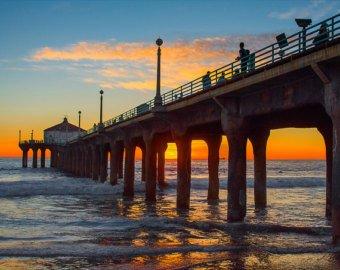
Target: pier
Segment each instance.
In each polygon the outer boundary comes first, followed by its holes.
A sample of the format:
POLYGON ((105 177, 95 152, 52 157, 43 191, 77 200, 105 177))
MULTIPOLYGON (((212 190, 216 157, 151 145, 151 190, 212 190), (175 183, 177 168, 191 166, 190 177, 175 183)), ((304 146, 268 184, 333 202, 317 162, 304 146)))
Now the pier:
MULTIPOLYGON (((246 143, 248 139, 252 142, 254 157, 254 194, 256 208, 265 208, 267 204, 266 187, 266 148, 270 130, 290 127, 301 128, 317 128, 325 140, 327 170, 326 183, 326 216, 332 220, 334 244, 340 244, 340 141, 340 30, 340 14, 326 20, 329 36, 318 43, 313 42, 322 22, 309 27, 286 38, 286 45, 276 42, 256 52, 252 52, 252 57, 247 60, 247 67, 245 71, 238 60, 210 73, 211 84, 208 88, 203 86, 201 77, 170 91, 160 95, 160 77, 157 78, 157 93, 155 98, 103 123, 101 115, 98 125, 78 136, 71 139, 64 145, 48 144, 36 141, 20 143, 23 154, 23 167, 27 167, 27 150, 33 148, 33 167, 37 167, 37 149, 41 149, 41 153, 47 148, 51 150, 51 166, 78 177, 85 177, 102 182, 108 181, 114 186, 122 177, 124 182, 123 197, 134 197, 134 183, 135 150, 138 146, 142 151, 142 179, 145 183, 145 199, 150 202, 156 202, 157 184, 161 187, 167 186, 164 177, 164 155, 168 143, 175 143, 177 148, 177 208, 189 210, 190 204, 191 161, 191 140, 204 140, 208 147, 209 186, 207 193, 207 200, 219 200, 219 151, 222 135, 227 137, 229 149, 228 162, 228 208, 227 217, 230 222, 242 222, 246 215, 246 143), (225 79, 222 83, 218 80, 222 75, 225 79), (107 167, 110 162, 110 175, 107 167)), ((158 40, 158 54, 159 60, 161 42, 158 40)), ((45 162, 42 154, 41 159, 42 168, 45 162)))

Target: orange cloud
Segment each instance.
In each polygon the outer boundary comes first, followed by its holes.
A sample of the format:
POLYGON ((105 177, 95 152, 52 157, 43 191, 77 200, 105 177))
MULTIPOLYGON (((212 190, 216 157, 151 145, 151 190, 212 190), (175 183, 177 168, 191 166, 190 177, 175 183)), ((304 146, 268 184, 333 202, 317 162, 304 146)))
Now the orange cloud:
MULTIPOLYGON (((36 62, 57 61, 71 61, 75 62, 82 61, 96 61, 96 67, 87 67, 83 65, 78 66, 73 65, 74 68, 78 68, 81 73, 84 69, 91 68, 93 78, 88 78, 88 74, 84 81, 87 83, 95 83, 107 89, 146 90, 154 90, 155 86, 151 81, 155 81, 156 57, 156 45, 152 43, 138 42, 117 42, 80 42, 61 48, 57 48, 45 47, 38 50, 29 58, 36 62)), ((242 36, 210 37, 191 40, 180 40, 172 42, 165 42, 162 47, 162 87, 166 90, 177 87, 202 75, 208 70, 212 70, 232 62, 235 58, 238 52, 238 43, 243 40, 249 49, 253 51, 273 41, 273 35, 246 35, 242 36)))
POLYGON ((31 58, 32 60, 37 61, 47 60, 60 61, 69 61, 92 60, 96 61, 119 60, 138 60, 145 59, 151 56, 152 52, 151 47, 146 45, 142 43, 117 43, 113 45, 109 43, 103 42, 80 42, 62 49, 54 49, 49 47, 45 47, 37 51, 31 58))
POLYGON ((149 80, 145 81, 137 81, 125 82, 121 82, 117 83, 116 87, 123 89, 127 89, 142 90, 152 90, 152 92, 155 88, 156 87, 155 80, 149 80))
POLYGON ((101 70, 101 74, 106 77, 112 78, 127 77, 129 74, 128 70, 123 68, 105 68, 101 70))

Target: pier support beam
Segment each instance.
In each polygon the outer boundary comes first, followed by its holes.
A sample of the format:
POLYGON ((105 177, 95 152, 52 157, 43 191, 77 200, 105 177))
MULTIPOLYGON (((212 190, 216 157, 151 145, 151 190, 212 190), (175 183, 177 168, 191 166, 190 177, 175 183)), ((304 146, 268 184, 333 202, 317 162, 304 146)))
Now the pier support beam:
POLYGON ((33 161, 32 166, 33 168, 37 168, 37 160, 38 152, 38 148, 34 148, 32 149, 33 151, 33 161))
POLYGON ((88 178, 91 178, 92 176, 92 155, 91 148, 87 146, 86 149, 86 156, 87 154, 86 163, 86 176, 84 177, 88 178))
POLYGON ((191 175, 191 140, 186 134, 175 139, 175 141, 177 148, 177 208, 182 209, 189 209, 190 205, 190 197, 191 175))
POLYGON ((22 162, 22 166, 23 168, 27 168, 28 154, 28 149, 23 149, 22 162))
POLYGON ((128 197, 133 197, 134 195, 134 181, 135 157, 135 147, 131 141, 127 139, 124 143, 125 153, 125 157, 124 178, 124 187, 123 196, 128 197))
POLYGON ((141 181, 144 182, 146 181, 146 161, 145 163, 146 155, 146 151, 145 146, 142 146, 140 147, 142 152, 141 171, 141 181))
POLYGON ((106 181, 107 179, 107 172, 108 156, 108 152, 105 147, 105 145, 101 145, 100 148, 100 180, 102 183, 106 181))
POLYGON ((45 148, 41 148, 41 168, 45 168, 45 153, 46 149, 45 148))
POLYGON ((81 172, 81 152, 79 148, 77 146, 76 151, 76 160, 75 167, 76 165, 75 171, 75 175, 76 177, 80 177, 81 175, 80 170, 81 172))
POLYGON ((334 144, 333 149, 333 162, 332 185, 332 217, 333 237, 333 241, 335 245, 340 245, 340 142, 336 139, 340 137, 340 106, 338 107, 339 113, 336 118, 333 118, 333 140, 334 144))
POLYGON ((66 172, 70 172, 70 152, 68 148, 66 151, 66 162, 65 166, 66 172))
POLYGON ((246 146, 247 138, 245 134, 241 132, 235 132, 233 133, 228 133, 227 136, 229 149, 228 166, 228 210, 227 217, 228 221, 232 222, 243 221, 246 214, 246 146))
POLYGON ((71 171, 74 176, 76 173, 76 154, 75 149, 72 149, 72 158, 71 163, 72 163, 71 167, 71 171))
POLYGON ((116 142, 112 141, 110 144, 110 184, 112 185, 116 185, 118 182, 118 147, 116 142))
POLYGON ((158 152, 157 159, 158 157, 157 168, 157 178, 158 184, 160 187, 164 187, 166 186, 165 177, 165 153, 168 147, 166 142, 162 142, 158 147, 158 152))
POLYGON ((58 169, 59 169, 60 159, 59 151, 57 149, 55 152, 55 168, 58 169))
POLYGON ((324 84, 325 108, 332 121, 333 132, 333 140, 332 138, 333 145, 332 149, 333 159, 332 170, 331 203, 331 212, 333 244, 340 246, 340 140, 339 142, 340 134, 340 70, 339 66, 332 66, 332 63, 323 68, 328 68, 328 74, 323 73, 325 69, 318 68, 318 74, 321 80, 324 84))
POLYGON ((239 105, 238 100, 233 99, 229 99, 224 105, 221 115, 221 120, 222 128, 227 137, 229 150, 228 161, 228 205, 227 220, 230 222, 234 222, 243 221, 246 214, 246 156, 247 128, 248 126, 245 119, 239 116, 239 105))
POLYGON ((153 139, 154 138, 146 138, 145 140, 144 138, 145 148, 145 163, 146 177, 145 181, 146 195, 145 200, 151 202, 155 202, 156 200, 156 150, 155 143, 153 139))
POLYGON ((332 123, 328 123, 330 124, 327 126, 322 127, 318 127, 318 131, 320 132, 323 137, 325 145, 326 151, 326 207, 325 216, 329 219, 331 218, 332 212, 332 177, 333 155, 332 151, 333 147, 333 136, 332 123))
POLYGON ((94 180, 98 180, 99 172, 99 157, 98 150, 96 145, 95 145, 93 146, 92 147, 92 179, 94 180))
POLYGON ((208 167, 209 177, 208 198, 207 196, 208 201, 215 201, 219 199, 219 178, 218 174, 219 166, 219 151, 221 143, 222 137, 219 135, 210 135, 212 136, 208 136, 205 140, 207 144, 208 148, 208 167))
POLYGON ((82 177, 86 177, 86 158, 87 160, 86 150, 85 146, 82 146, 81 149, 81 154, 82 152, 81 158, 82 156, 81 161, 81 169, 80 173, 81 171, 80 176, 82 177))
POLYGON ((118 150, 118 178, 123 178, 123 171, 124 155, 124 147, 122 146, 120 146, 118 150))
POLYGON ((82 177, 87 177, 88 169, 87 165, 88 163, 88 158, 86 146, 84 145, 82 148, 83 155, 83 159, 82 166, 83 167, 82 172, 82 177))
POLYGON ((267 141, 270 134, 270 130, 257 130, 250 133, 249 138, 251 142, 253 147, 254 163, 254 192, 255 208, 258 209, 265 208, 267 205, 267 188, 266 184, 267 180, 266 169, 266 151, 267 141))

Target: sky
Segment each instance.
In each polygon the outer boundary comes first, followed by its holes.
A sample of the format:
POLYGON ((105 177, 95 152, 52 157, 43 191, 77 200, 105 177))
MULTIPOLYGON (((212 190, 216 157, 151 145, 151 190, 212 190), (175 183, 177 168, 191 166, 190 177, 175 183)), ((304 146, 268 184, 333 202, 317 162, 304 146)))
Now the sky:
MULTIPOLYGON (((19 157, 21 153, 18 147, 18 131, 21 130, 23 139, 29 138, 30 132, 34 129, 34 139, 42 139, 43 130, 62 121, 66 115, 71 123, 77 124, 78 111, 82 110, 82 128, 89 129, 99 119, 99 90, 104 89, 104 121, 154 97, 156 81, 156 49, 155 40, 160 36, 164 41, 162 48, 162 93, 204 74, 208 70, 212 70, 229 63, 235 58, 239 41, 244 41, 249 50, 256 50, 273 42, 276 35, 282 32, 292 33, 298 30, 293 18, 312 18, 314 23, 340 12, 340 1, 213 1, 174 1, 11 1, 1 0, 0 5, 0 156, 19 157)), ((314 129, 285 129, 272 131, 268 145, 268 157, 273 159, 324 158, 324 145, 320 134, 314 129)), ((206 145, 201 141, 195 141, 193 145, 193 158, 206 158, 206 145)), ((172 145, 167 152, 167 158, 174 156, 176 148, 172 145)), ((226 156, 227 148, 225 137, 220 156, 226 156)), ((249 152, 248 157, 251 158, 251 146, 249 152)))

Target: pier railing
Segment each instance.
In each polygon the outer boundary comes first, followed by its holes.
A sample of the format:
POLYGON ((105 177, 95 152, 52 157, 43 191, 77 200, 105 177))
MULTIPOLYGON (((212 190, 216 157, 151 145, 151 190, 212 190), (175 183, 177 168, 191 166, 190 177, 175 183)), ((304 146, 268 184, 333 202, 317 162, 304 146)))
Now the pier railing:
POLYGON ((42 140, 22 140, 18 143, 21 144, 41 144, 45 142, 42 140))
MULTIPOLYGON (((31 145, 36 144, 55 145, 57 145, 62 146, 67 144, 64 142, 47 142, 46 144, 44 140, 20 140, 19 143, 19 145, 23 145, 27 144, 31 145)), ((72 138, 73 141, 76 138, 72 138)))
MULTIPOLYGON (((210 72, 209 76, 204 75, 192 81, 167 92, 162 95, 162 104, 167 105, 178 101, 204 91, 210 91, 216 88, 229 83, 233 80, 241 78, 256 71, 277 63, 294 55, 300 54, 334 40, 340 36, 340 14, 336 15, 289 36, 281 35, 275 43, 271 44, 242 58, 229 64, 210 72)), ((115 125, 152 111, 154 107, 154 99, 149 101, 138 106, 103 123, 104 127, 115 125)), ((84 136, 96 132, 99 126, 95 126, 85 132, 84 136)), ((80 137, 75 137, 74 140, 76 140, 80 137)))

